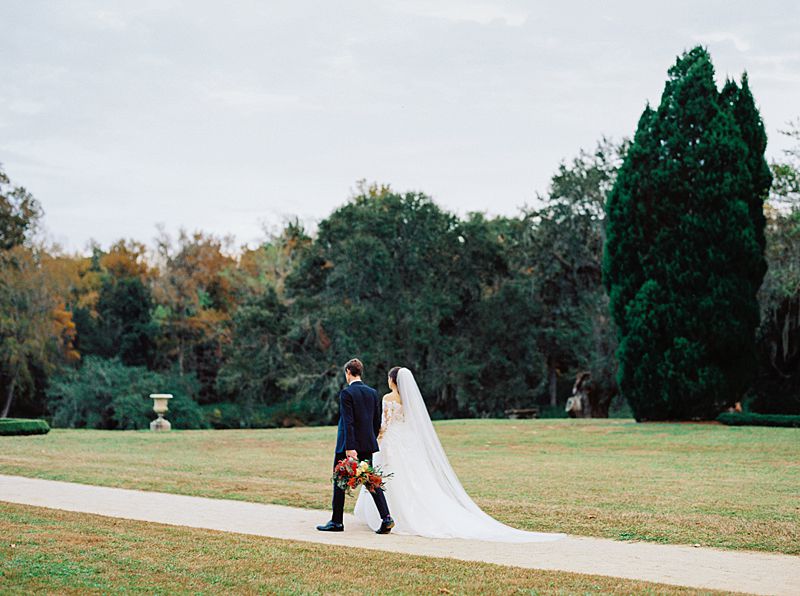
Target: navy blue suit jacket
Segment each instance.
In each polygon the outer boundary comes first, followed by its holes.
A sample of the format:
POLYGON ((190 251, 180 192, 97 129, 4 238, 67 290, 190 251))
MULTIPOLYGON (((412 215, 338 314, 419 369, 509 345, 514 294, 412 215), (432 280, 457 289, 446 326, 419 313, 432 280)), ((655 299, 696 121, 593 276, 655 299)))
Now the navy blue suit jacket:
POLYGON ((375 390, 360 381, 356 381, 342 390, 339 396, 340 400, 340 414, 337 437, 336 452, 342 453, 348 450, 356 450, 360 457, 379 451, 378 443, 376 438, 381 426, 382 410, 382 402, 375 390))

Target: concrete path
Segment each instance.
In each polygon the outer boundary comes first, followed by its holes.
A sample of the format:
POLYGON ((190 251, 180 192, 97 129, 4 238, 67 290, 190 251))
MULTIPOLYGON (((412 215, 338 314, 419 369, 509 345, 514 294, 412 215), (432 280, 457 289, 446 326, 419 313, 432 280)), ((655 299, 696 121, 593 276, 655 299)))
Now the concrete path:
POLYGON ((650 581, 689 587, 767 594, 800 595, 800 557, 752 552, 732 551, 569 536, 559 541, 543 543, 511 544, 458 540, 447 540, 395 535, 378 536, 359 524, 350 516, 345 517, 345 533, 320 533, 313 527, 330 519, 328 512, 271 505, 94 486, 13 476, 0 475, 0 501, 151 522, 335 545, 492 563, 525 568, 565 571, 650 581))

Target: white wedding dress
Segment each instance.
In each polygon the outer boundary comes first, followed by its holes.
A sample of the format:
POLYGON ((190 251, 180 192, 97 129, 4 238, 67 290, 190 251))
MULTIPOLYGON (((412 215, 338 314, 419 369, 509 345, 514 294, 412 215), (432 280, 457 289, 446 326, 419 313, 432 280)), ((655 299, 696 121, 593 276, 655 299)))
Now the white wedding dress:
MULTIPOLYGON (((436 434, 420 391, 411 371, 404 368, 398 372, 397 383, 402 403, 384 399, 382 428, 384 432, 379 451, 373 455, 373 463, 382 468, 383 472, 394 474, 387 480, 385 494, 391 515, 396 523, 393 533, 440 538, 456 538, 503 542, 539 542, 563 539, 563 534, 529 532, 513 528, 503 524, 482 511, 465 492, 450 464, 436 434)), ((356 519, 365 523, 375 531, 379 528, 381 521, 375 504, 363 487, 356 502, 354 513, 356 519)))

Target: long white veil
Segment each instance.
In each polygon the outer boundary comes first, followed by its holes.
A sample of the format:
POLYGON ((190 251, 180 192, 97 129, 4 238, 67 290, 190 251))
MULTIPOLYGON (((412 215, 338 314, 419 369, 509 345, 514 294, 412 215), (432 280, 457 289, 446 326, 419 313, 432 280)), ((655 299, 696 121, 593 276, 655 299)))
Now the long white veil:
POLYGON ((455 526, 467 533, 466 537, 488 540, 520 542, 556 540, 563 537, 563 534, 528 532, 510 527, 496 520, 481 510, 465 491, 451 466, 434 428, 419 388, 411 371, 404 367, 398 372, 397 383, 403 406, 406 422, 413 434, 413 439, 417 446, 415 467, 428 465, 433 474, 424 474, 429 480, 431 476, 438 485, 434 487, 428 486, 425 490, 429 506, 456 522, 455 526))

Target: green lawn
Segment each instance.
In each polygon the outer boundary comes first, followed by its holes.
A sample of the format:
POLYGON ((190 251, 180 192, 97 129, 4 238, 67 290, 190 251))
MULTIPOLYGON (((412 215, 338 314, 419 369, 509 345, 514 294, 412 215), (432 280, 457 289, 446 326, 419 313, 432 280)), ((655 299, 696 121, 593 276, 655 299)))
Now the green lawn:
POLYGON ((694 590, 644 582, 569 573, 533 570, 289 541, 154 524, 0 503, 0 594, 67 593, 71 594, 132 592, 156 594, 192 593, 351 594, 584 594, 589 593, 628 594, 696 594, 694 590))
MULTIPOLYGON (((473 420, 439 422, 436 426, 445 448, 468 493, 489 513, 514 526, 541 531, 564 531, 572 534, 800 554, 800 430, 788 428, 730 427, 713 424, 639 424, 624 420, 585 421, 569 420, 473 420)), ((326 509, 330 498, 329 476, 336 429, 329 427, 279 430, 185 431, 167 433, 54 430, 47 436, 0 437, 0 472, 115 486, 326 509)))

